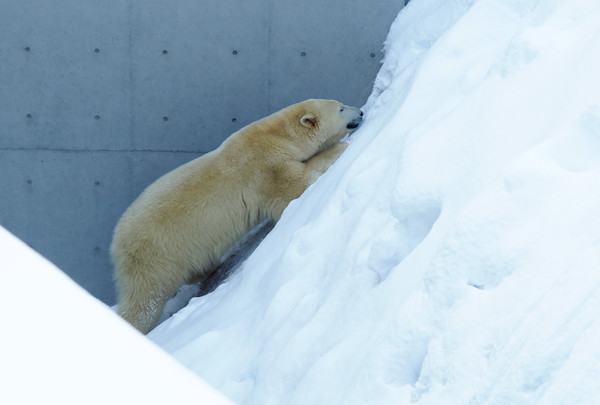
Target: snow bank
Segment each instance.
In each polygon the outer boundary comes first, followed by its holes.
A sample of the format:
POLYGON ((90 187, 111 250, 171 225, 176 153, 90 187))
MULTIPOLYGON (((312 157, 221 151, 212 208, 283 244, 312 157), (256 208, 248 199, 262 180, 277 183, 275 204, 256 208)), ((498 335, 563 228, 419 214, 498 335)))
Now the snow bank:
POLYGON ((213 404, 225 404, 230 402, 171 358, 128 325, 104 305, 92 297, 47 261, 0 226, 0 306, 2 310, 2 331, 0 337, 0 404, 124 404, 157 403, 196 403, 200 400, 213 404))
POLYGON ((412 0, 394 22, 385 45, 386 57, 366 107, 366 121, 339 162, 298 200, 292 203, 280 222, 235 275, 209 295, 198 298, 151 333, 149 337, 236 402, 253 404, 474 403, 594 403, 600 396, 600 214, 600 3, 594 0, 412 0))

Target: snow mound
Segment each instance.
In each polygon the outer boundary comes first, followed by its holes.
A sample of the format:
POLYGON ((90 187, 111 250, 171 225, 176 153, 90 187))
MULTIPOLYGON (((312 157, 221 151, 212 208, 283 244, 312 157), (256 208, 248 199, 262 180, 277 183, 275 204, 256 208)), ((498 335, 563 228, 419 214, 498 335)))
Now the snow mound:
POLYGON ((365 125, 352 137, 350 147, 330 171, 287 209, 279 223, 238 271, 211 294, 197 298, 148 336, 182 363, 239 404, 336 404, 595 403, 600 396, 600 214, 600 3, 594 0, 412 0, 392 25, 385 45, 386 57, 367 104, 365 125))
POLYGON ((78 404, 196 403, 199 399, 211 404, 230 404, 228 400, 180 365, 127 324, 107 307, 91 296, 50 263, 0 226, 0 257, 2 261, 0 272, 0 306, 3 310, 0 344, 0 404, 78 404))

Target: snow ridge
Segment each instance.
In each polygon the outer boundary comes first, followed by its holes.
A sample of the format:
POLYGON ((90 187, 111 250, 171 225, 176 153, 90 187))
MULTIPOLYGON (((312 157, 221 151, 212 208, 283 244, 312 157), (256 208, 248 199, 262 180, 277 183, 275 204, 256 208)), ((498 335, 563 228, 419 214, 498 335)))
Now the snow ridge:
POLYGON ((593 403, 600 395, 600 350, 595 343, 600 332, 600 191, 600 81, 600 3, 594 0, 414 0, 398 15, 385 42, 386 57, 365 107, 367 119, 340 160, 299 199, 292 203, 276 226, 236 274, 209 295, 196 299, 149 335, 151 339, 236 402, 249 404, 362 403, 480 404, 593 403))

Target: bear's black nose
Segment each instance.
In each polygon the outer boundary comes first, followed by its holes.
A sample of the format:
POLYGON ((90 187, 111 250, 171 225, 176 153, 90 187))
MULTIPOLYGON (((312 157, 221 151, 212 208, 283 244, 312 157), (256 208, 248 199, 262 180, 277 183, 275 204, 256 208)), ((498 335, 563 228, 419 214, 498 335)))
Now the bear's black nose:
POLYGON ((350 121, 347 125, 347 129, 354 129, 358 127, 362 121, 363 117, 363 115, 362 111, 361 111, 359 116, 350 121))

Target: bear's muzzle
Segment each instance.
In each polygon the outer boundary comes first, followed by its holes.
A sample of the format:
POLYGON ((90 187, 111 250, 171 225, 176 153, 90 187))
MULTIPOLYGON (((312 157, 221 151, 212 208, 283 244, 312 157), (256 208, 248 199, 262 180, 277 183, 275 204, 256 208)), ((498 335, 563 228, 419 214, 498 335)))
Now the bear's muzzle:
POLYGON ((347 124, 346 128, 349 129, 356 129, 361 123, 363 119, 363 113, 361 110, 360 113, 357 117, 353 119, 347 124))

